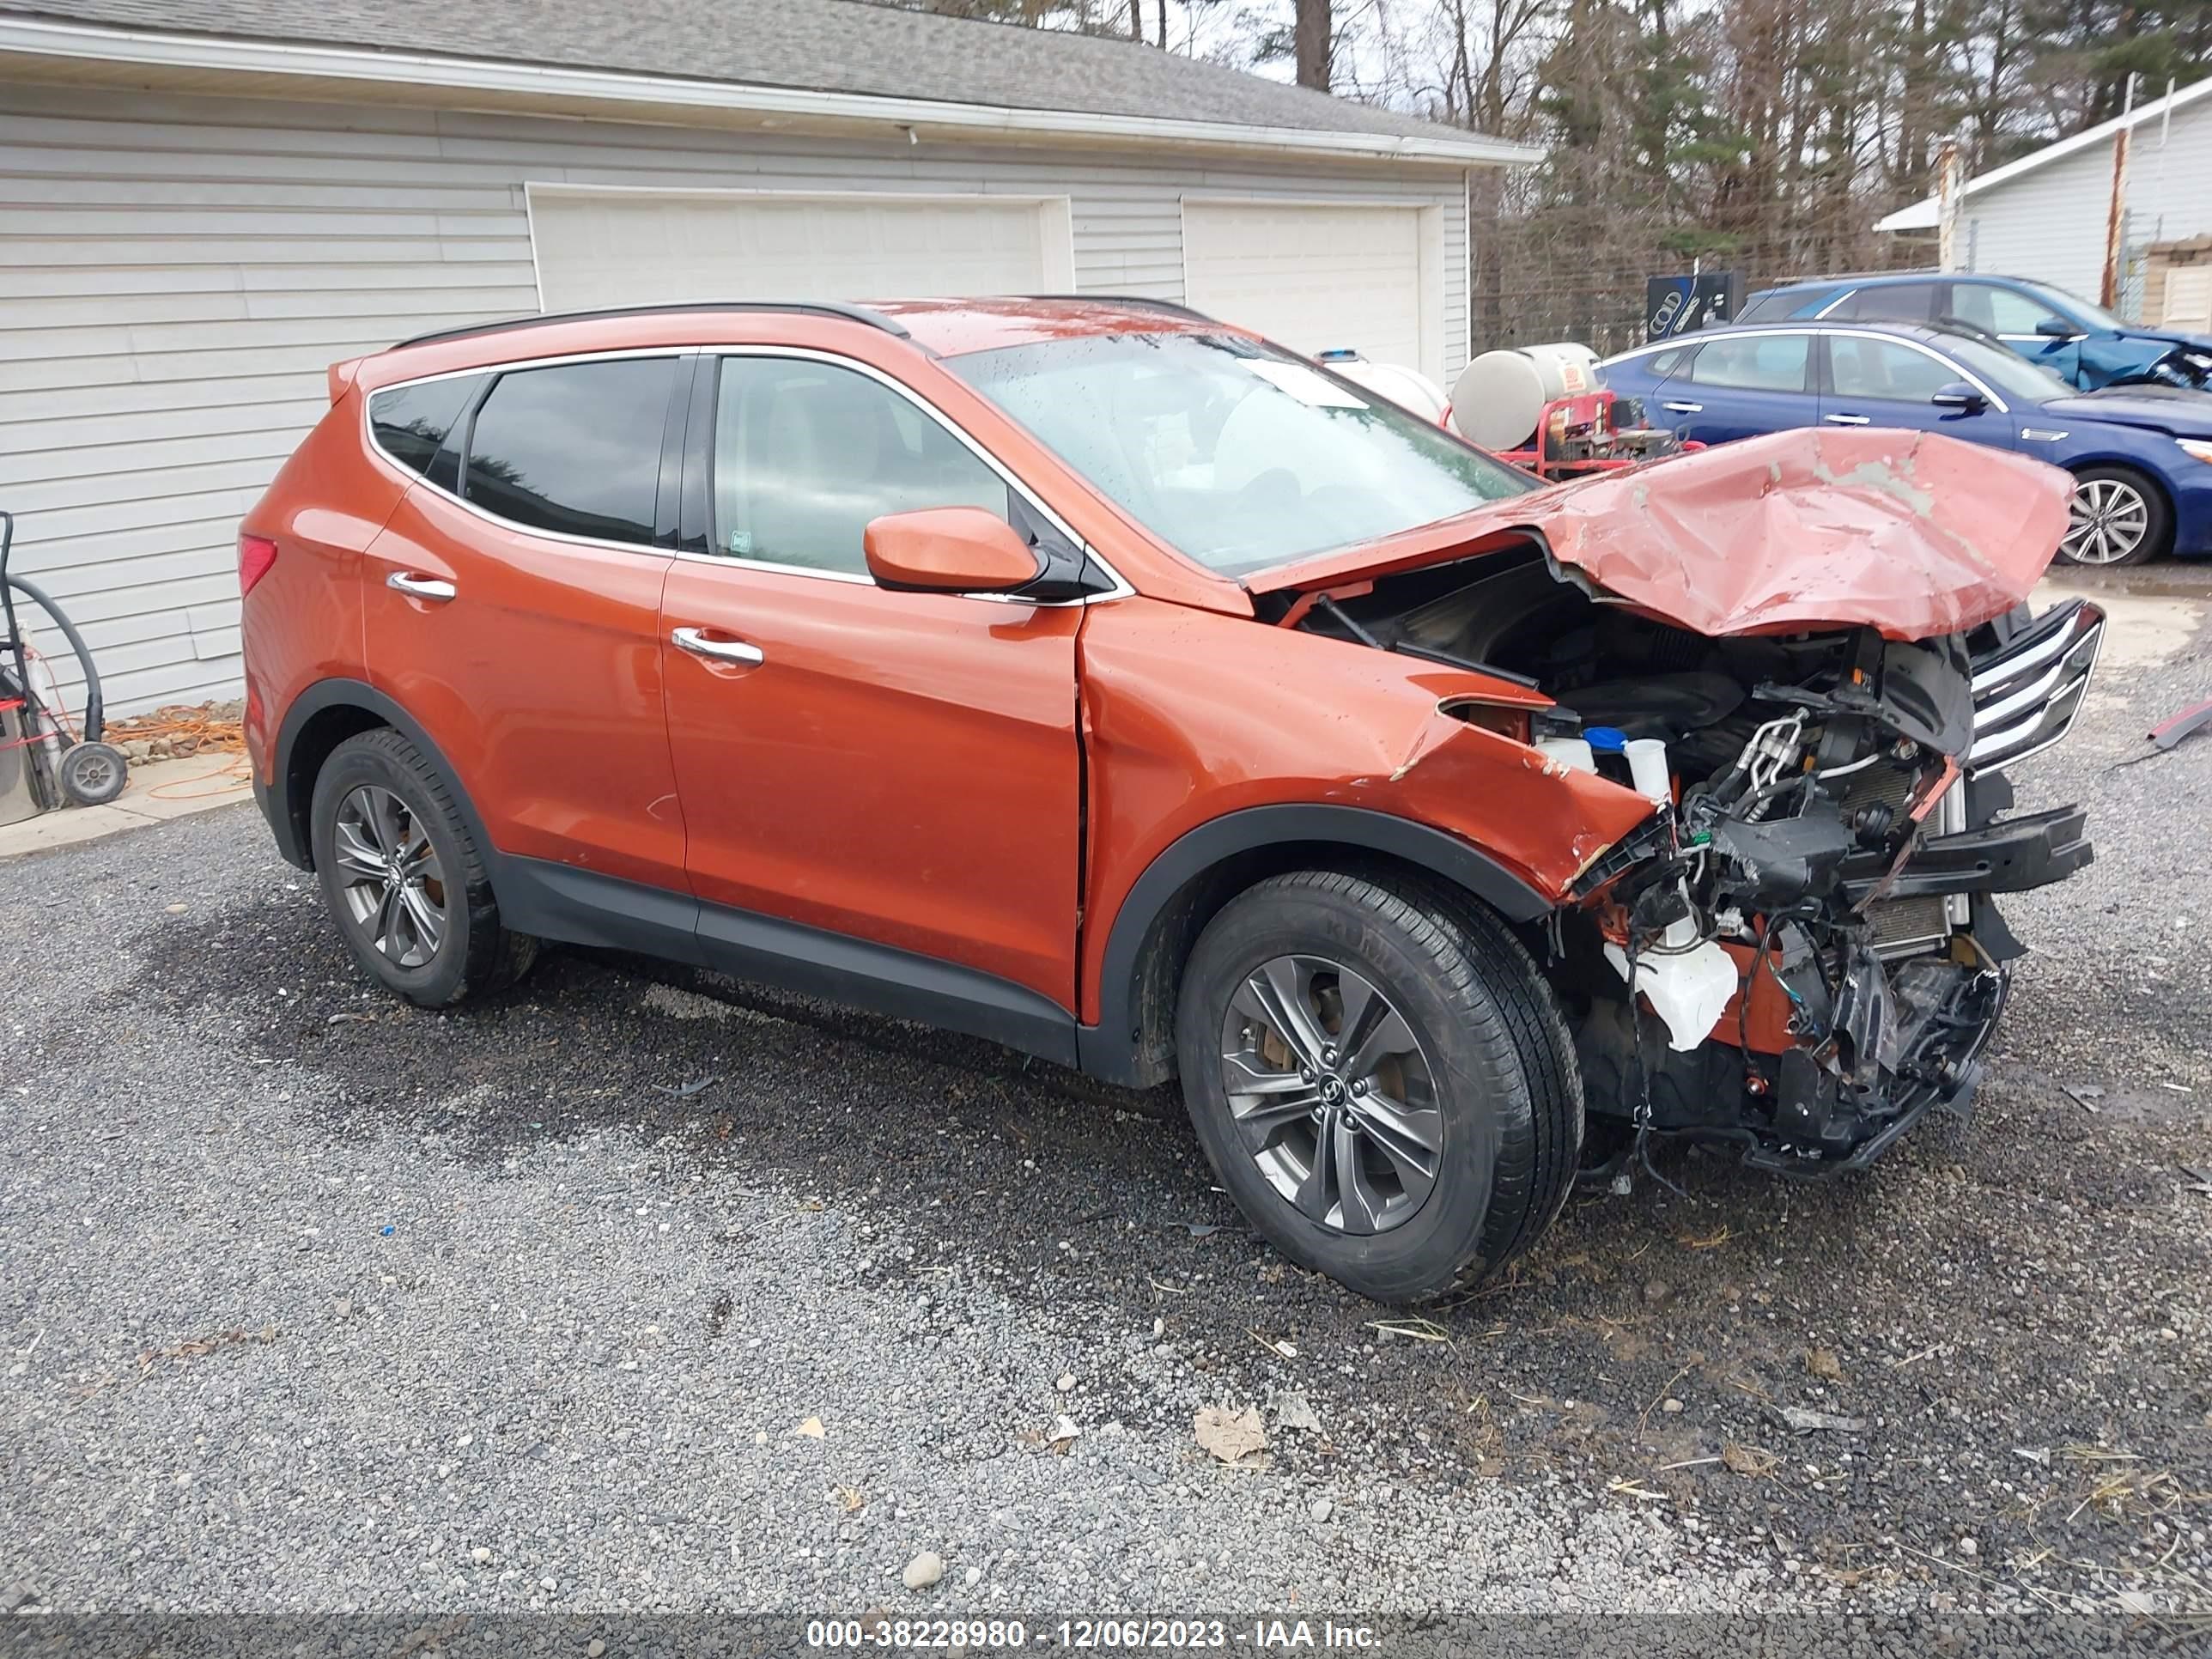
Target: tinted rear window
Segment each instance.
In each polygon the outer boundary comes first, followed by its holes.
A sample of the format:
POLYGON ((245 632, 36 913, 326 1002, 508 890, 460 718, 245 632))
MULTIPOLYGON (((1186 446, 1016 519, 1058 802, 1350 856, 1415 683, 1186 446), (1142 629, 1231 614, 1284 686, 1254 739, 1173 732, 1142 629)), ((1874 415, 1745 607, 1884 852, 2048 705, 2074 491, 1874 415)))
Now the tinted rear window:
POLYGON ((1841 305, 1825 313, 1826 319, 1926 321, 1933 316, 1939 285, 1933 283, 1911 283, 1861 288, 1841 305))
POLYGON ((652 539, 664 423, 677 359, 662 357, 560 365, 509 373, 499 378, 476 416, 470 438, 464 495, 484 509, 520 525, 591 539, 646 544, 652 539))
POLYGON ((378 446, 393 459, 419 473, 430 474, 433 459, 449 436, 453 427, 482 383, 483 376, 469 375, 386 389, 372 394, 368 407, 373 435, 378 446))

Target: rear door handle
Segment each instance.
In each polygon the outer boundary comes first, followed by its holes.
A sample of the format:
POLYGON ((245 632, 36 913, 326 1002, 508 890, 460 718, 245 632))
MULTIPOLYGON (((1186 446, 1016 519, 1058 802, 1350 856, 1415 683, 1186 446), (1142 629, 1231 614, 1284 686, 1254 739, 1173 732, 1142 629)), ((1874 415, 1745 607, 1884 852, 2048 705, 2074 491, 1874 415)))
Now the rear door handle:
POLYGON ((1827 415, 1824 418, 1826 422, 1849 426, 1863 426, 1870 423, 1870 417, 1859 415, 1838 413, 1827 415))
POLYGON ((406 572, 395 572, 387 578, 387 586, 416 599, 441 603, 452 600, 457 596, 457 587, 452 581, 406 572))
POLYGON ((672 630, 672 640, 678 647, 698 656, 717 660, 749 665, 757 665, 764 661, 764 653, 759 647, 741 641, 708 638, 701 628, 680 627, 672 630))
POLYGON ((1703 407, 1701 403, 1681 401, 1667 401, 1662 404, 1662 407, 1672 412, 1683 413, 1702 412, 1703 407))

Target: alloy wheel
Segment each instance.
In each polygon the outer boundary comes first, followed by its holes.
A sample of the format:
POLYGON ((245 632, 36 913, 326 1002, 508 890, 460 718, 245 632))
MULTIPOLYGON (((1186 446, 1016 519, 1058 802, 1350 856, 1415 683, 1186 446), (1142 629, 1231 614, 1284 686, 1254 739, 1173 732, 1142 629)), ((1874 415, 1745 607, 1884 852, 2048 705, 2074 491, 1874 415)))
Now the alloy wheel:
POLYGON ((390 790, 366 783, 351 790, 338 805, 332 847, 342 882, 341 892, 350 922, 379 952, 400 968, 426 967, 435 956, 447 930, 447 885, 427 825, 404 800, 390 790))
POLYGON ((1350 968, 1319 956, 1287 954, 1261 963, 1239 986, 1224 1016, 1221 1043, 1222 1079, 1233 1120, 1246 1149, 1273 1188, 1310 1220, 1345 1233, 1370 1236, 1411 1220, 1431 1194, 1441 1161, 1443 1126, 1434 1070, 1407 1021, 1373 983, 1350 968))
POLYGON ((2069 527, 2061 549, 2070 560, 2086 566, 2119 562, 2136 551, 2148 532, 2151 516, 2149 506, 2138 489, 2118 478, 2092 478, 2078 484, 2071 502, 2069 527))

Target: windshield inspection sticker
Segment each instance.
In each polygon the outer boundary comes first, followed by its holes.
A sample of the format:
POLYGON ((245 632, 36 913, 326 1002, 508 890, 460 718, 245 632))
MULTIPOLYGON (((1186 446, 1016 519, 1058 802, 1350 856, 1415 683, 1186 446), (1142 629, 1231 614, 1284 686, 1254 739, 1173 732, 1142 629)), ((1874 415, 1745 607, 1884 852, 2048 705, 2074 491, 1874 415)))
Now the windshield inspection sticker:
POLYGON ((1273 361, 1247 360, 1245 365, 1251 372, 1310 407, 1366 410, 1370 404, 1316 371, 1301 364, 1273 361))

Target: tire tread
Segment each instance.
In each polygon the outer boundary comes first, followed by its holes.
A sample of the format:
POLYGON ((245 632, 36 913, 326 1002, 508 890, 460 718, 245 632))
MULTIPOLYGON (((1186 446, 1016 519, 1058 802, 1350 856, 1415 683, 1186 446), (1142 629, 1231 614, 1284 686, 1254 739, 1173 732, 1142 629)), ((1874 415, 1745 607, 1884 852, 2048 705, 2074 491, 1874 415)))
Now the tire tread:
POLYGON ((1525 1252, 1553 1222, 1571 1190, 1582 1139, 1583 1102, 1580 1077, 1563 1015, 1529 954, 1504 923, 1471 895, 1392 872, 1304 870, 1273 876, 1241 893, 1227 908, 1308 897, 1327 897, 1363 912, 1369 925, 1389 930, 1427 966, 1446 1001, 1460 1009, 1480 1049, 1510 1052, 1520 1077, 1488 1079, 1490 1103, 1498 1115, 1498 1144, 1483 1226, 1466 1259, 1454 1264, 1444 1281, 1417 1293, 1413 1299, 1430 1300, 1462 1294, 1525 1252))
POLYGON ((421 1006, 453 1006, 470 997, 507 989, 526 974, 536 957, 539 943, 534 937, 510 931, 502 925, 489 877, 479 851, 444 777, 402 732, 385 726, 357 734, 337 746, 324 763, 324 775, 351 753, 378 753, 422 791, 461 852, 461 896, 465 911, 465 954, 457 980, 449 993, 427 998, 403 992, 421 1006))

